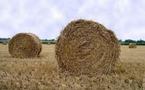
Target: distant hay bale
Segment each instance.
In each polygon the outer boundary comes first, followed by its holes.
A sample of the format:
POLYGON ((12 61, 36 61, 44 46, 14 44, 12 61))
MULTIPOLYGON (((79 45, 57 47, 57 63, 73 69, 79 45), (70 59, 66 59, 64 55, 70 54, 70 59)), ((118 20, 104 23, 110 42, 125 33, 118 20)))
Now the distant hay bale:
POLYGON ((9 42, 9 44, 8 49, 9 47, 9 53, 10 53, 12 57, 19 58, 30 58, 39 56, 40 53, 42 48, 41 42, 39 38, 35 35, 31 33, 18 33, 20 34, 16 34, 9 42))
POLYGON ((129 48, 137 48, 136 43, 129 43, 129 48))
POLYGON ((5 41, 1 44, 6 45, 7 45, 7 42, 5 41))
POLYGON ((93 21, 85 20, 80 19, 80 20, 73 21, 68 24, 61 33, 56 43, 56 56, 60 70, 60 71, 64 72, 66 71, 76 75, 84 74, 88 74, 88 75, 96 73, 97 74, 107 74, 111 72, 114 67, 115 64, 119 57, 120 53, 120 46, 116 37, 113 32, 107 29, 102 25, 98 23, 93 21))

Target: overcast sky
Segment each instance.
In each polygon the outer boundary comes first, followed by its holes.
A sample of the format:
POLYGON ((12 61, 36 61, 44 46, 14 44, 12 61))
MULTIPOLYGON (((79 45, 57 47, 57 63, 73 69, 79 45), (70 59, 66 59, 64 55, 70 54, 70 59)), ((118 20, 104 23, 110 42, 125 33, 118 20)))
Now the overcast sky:
POLYGON ((30 32, 34 33, 43 39, 45 38, 50 39, 58 37, 59 34, 62 29, 72 20, 81 18, 84 19, 90 19, 98 22, 102 24, 108 28, 114 31, 119 39, 145 39, 145 0, 0 0, 0 37, 11 37, 17 33, 22 32, 30 32))

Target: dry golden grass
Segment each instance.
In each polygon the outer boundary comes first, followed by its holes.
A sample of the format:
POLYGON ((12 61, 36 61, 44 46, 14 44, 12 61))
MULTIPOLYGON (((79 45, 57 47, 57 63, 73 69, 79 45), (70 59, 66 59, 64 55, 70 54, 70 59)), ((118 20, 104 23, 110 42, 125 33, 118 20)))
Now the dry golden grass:
POLYGON ((145 62, 145 46, 137 46, 138 48, 133 49, 129 49, 128 46, 122 46, 121 49, 121 56, 120 57, 121 61, 126 62, 136 62, 141 63, 145 62))
POLYGON ((139 47, 135 49, 130 49, 126 46, 122 46, 121 48, 121 52, 120 61, 116 66, 115 70, 113 71, 111 75, 97 76, 84 76, 86 75, 78 76, 69 76, 67 73, 65 74, 58 73, 58 69, 57 62, 55 58, 55 46, 53 45, 43 45, 43 49, 41 54, 39 58, 29 59, 21 59, 13 58, 9 55, 8 50, 6 45, 0 45, 0 90, 52 90, 71 90, 69 89, 78 90, 129 90, 142 90, 143 88, 142 84, 143 82, 144 75, 145 69, 145 63, 144 65, 145 59, 145 47, 141 46, 137 46, 139 47))

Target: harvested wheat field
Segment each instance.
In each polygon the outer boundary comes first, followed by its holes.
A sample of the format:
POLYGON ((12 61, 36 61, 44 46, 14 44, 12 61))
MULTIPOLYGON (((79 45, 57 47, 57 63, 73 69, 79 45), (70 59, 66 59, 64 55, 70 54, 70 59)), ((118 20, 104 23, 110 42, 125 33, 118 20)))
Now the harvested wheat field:
POLYGON ((0 45, 0 90, 143 90, 143 79, 145 76, 144 74, 145 70, 145 47, 141 46, 137 46, 139 47, 134 49, 129 49, 128 46, 121 46, 121 51, 120 62, 115 66, 115 70, 112 71, 109 75, 95 76, 89 76, 85 75, 77 76, 68 75, 67 73, 61 73, 57 72, 59 71, 56 58, 55 57, 55 45, 43 45, 43 50, 39 57, 38 58, 28 59, 12 58, 8 51, 8 46, 6 45, 0 45))

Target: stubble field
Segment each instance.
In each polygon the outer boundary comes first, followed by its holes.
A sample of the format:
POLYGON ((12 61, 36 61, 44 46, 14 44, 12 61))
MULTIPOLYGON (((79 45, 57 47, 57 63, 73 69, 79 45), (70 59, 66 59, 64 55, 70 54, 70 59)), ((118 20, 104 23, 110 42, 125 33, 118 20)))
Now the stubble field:
POLYGON ((118 62, 113 72, 109 75, 97 76, 98 75, 92 76, 88 76, 84 75, 78 76, 73 76, 69 75, 66 73, 59 73, 59 71, 55 57, 55 45, 43 45, 43 49, 40 55, 40 57, 31 59, 21 59, 13 58, 9 55, 7 45, 0 45, 0 90, 143 90, 143 85, 144 81, 143 80, 145 76, 144 74, 145 70, 145 46, 139 46, 135 49, 130 49, 126 46, 121 46, 121 49, 120 62, 118 62))

